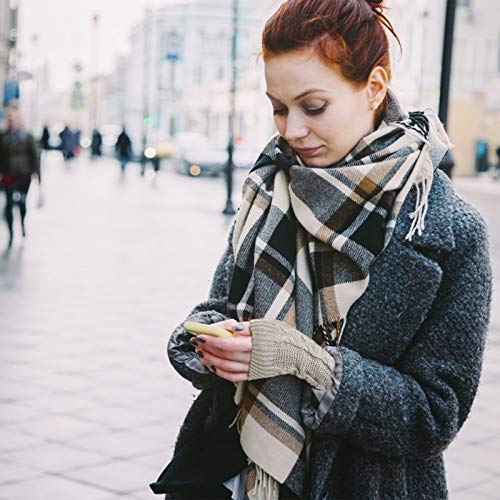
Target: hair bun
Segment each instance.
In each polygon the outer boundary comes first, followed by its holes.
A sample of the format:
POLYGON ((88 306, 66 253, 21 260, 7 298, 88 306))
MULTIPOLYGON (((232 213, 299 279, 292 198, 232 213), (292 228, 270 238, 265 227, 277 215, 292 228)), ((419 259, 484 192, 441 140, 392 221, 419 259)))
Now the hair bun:
POLYGON ((382 6, 384 0, 366 0, 366 1, 372 9, 375 9, 382 6))

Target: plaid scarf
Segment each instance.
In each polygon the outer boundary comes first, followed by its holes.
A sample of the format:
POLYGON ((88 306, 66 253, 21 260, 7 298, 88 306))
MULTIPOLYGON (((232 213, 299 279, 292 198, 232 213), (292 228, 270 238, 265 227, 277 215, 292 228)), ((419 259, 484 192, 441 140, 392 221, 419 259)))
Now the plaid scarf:
MULTIPOLYGON (((434 114, 419 112, 404 116, 393 94, 389 94, 389 111, 377 130, 367 136, 341 161, 329 168, 309 168, 303 165, 283 139, 276 137, 267 145, 245 182, 242 201, 236 221, 233 236, 235 263, 228 301, 230 315, 242 322, 261 317, 284 321, 322 345, 339 345, 350 307, 362 296, 368 285, 370 266, 389 243, 402 205, 410 189, 417 189, 417 199, 408 238, 422 232, 434 168, 450 145, 439 121, 434 114)), ((251 464, 246 490, 249 498, 276 499, 279 495, 279 483, 285 484, 301 498, 306 484, 306 432, 301 423, 300 407, 305 383, 291 375, 239 384, 235 399, 241 409, 239 424, 241 444, 251 464)))

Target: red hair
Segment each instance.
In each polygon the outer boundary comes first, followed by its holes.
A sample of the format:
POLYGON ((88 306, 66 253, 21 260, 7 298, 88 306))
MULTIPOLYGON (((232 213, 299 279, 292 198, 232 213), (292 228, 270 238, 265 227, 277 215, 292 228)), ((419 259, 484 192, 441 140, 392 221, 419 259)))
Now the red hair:
MULTIPOLYGON (((286 0, 266 23, 262 36, 262 53, 265 60, 272 56, 298 50, 312 49, 329 65, 337 65, 345 78, 357 86, 366 83, 373 68, 377 66, 384 68, 390 78, 391 72, 389 44, 385 29, 391 32, 399 43, 399 39, 392 25, 383 13, 383 0, 286 0)), ((381 115, 385 111, 386 100, 379 109, 381 115)))

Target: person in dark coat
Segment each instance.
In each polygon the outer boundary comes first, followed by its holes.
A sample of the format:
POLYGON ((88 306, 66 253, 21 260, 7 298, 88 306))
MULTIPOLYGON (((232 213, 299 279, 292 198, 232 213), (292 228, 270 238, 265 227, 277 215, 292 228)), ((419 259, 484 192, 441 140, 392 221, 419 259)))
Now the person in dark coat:
POLYGON ((75 135, 66 124, 63 129, 59 134, 60 142, 60 149, 62 153, 64 160, 67 165, 75 156, 75 135))
POLYGON ((47 125, 46 124, 43 128, 41 137, 40 138, 40 148, 45 151, 48 151, 50 148, 50 132, 47 125))
POLYGON ((177 439, 172 461, 150 488, 169 499, 194 498, 341 500, 440 500, 448 498, 443 455, 467 419, 479 384, 491 299, 491 275, 486 227, 478 211, 461 199, 438 166, 452 144, 433 110, 406 112, 388 86, 391 71, 387 30, 395 34, 383 11, 383 2, 360 0, 287 0, 266 23, 262 38, 266 84, 278 134, 269 141, 244 183, 242 201, 213 280, 208 299, 195 306, 186 319, 203 325, 182 322, 169 337, 168 356, 175 370, 201 391, 187 414, 177 439))
POLYGON ((24 129, 17 103, 10 103, 6 112, 6 129, 0 132, 0 185, 5 193, 6 201, 4 215, 9 231, 9 239, 8 246, 11 247, 13 241, 14 231, 13 223, 14 217, 14 206, 17 205, 20 211, 22 235, 26 237, 25 219, 27 211, 26 200, 31 183, 32 176, 35 174, 41 184, 40 155, 37 143, 33 136, 24 129))
POLYGON ((133 153, 132 144, 130 138, 126 132, 125 126, 123 127, 121 132, 118 137, 115 146, 115 150, 117 158, 119 162, 122 175, 126 174, 125 173, 127 164, 132 158, 133 153))
POLYGON ((92 133, 91 148, 91 159, 94 160, 101 157, 102 155, 102 145, 103 143, 102 136, 98 129, 94 129, 92 133))

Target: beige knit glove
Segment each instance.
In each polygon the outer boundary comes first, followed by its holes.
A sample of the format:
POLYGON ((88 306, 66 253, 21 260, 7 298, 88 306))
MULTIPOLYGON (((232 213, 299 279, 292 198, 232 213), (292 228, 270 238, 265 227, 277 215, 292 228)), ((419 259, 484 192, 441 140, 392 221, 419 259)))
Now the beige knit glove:
POLYGON ((248 380, 254 380, 289 374, 298 377, 317 389, 324 390, 330 389, 333 384, 332 376, 335 366, 335 362, 331 355, 313 341, 283 321, 259 319, 250 321, 250 328, 252 335, 252 348, 248 380))

